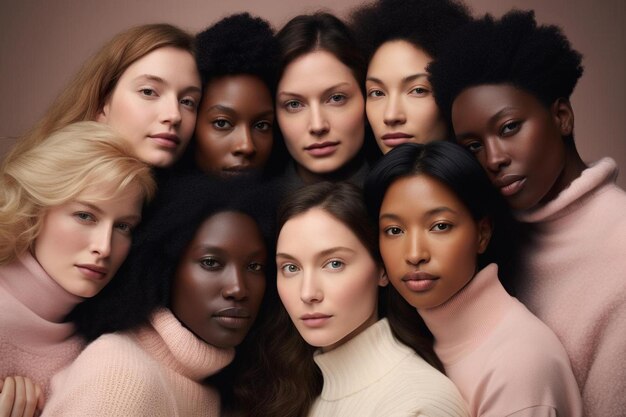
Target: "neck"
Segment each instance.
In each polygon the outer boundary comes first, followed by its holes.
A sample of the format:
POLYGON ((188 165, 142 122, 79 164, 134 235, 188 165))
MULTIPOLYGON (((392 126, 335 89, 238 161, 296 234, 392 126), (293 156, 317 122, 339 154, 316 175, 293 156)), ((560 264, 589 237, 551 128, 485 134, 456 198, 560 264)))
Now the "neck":
POLYGON ((319 173, 313 172, 301 165, 296 163, 296 171, 298 175, 306 185, 312 184, 317 182, 326 181, 336 182, 350 179, 359 169, 363 162, 363 157, 358 153, 355 157, 343 166, 333 172, 325 173, 319 173))
POLYGON ((567 188, 574 180, 580 176, 583 171, 587 168, 586 164, 583 162, 574 145, 566 145, 566 150, 564 166, 554 185, 539 203, 540 207, 556 198, 560 192, 567 188))

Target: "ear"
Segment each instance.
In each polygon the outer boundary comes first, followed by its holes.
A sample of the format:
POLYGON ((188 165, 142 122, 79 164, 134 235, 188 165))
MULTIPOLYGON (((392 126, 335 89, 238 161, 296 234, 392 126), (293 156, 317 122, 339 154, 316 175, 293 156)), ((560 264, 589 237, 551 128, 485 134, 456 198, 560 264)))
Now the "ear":
POLYGON ((389 283, 388 277, 386 271, 384 267, 380 267, 379 273, 378 284, 380 287, 384 287, 388 285, 389 283))
POLYGON ((484 253, 487 248, 491 238, 492 234, 493 227, 490 218, 485 217, 478 222, 478 254, 484 253))
POLYGON ((556 124, 559 128, 562 136, 568 136, 572 134, 574 127, 574 116, 571 104, 568 99, 563 98, 559 98, 552 104, 551 109, 552 115, 556 124))
POLYGON ((97 114, 96 117, 96 121, 102 123, 107 123, 110 106, 108 99, 107 101, 102 108, 97 114))

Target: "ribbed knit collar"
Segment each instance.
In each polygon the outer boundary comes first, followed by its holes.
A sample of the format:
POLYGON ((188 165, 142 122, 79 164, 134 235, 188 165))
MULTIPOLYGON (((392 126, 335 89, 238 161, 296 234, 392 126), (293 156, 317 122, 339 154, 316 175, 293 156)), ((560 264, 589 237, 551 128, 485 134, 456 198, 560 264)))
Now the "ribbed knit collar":
POLYGON ((397 341, 392 334, 387 319, 382 319, 365 330, 344 344, 330 351, 323 353, 319 351, 314 355, 314 360, 323 374, 323 386, 321 398, 328 401, 338 400, 360 391, 370 386, 389 372, 401 361, 413 352, 410 348, 397 341))
POLYGON ((19 301, 43 320, 54 323, 62 323, 75 306, 85 299, 68 292, 49 276, 34 257, 30 253, 26 253, 10 264, 3 266, 0 272, 1 277, 0 284, 19 301))
POLYGON ((501 284, 497 275, 498 268, 496 264, 490 264, 478 273, 464 288, 443 304, 434 308, 418 310, 435 339, 434 349, 444 366, 451 365, 479 346, 494 329, 502 319, 515 301, 506 291, 501 284))
POLYGON ((618 173, 618 169, 614 160, 608 157, 602 159, 591 165, 565 189, 561 191, 557 197, 540 207, 530 210, 517 212, 516 217, 521 221, 527 223, 535 223, 546 221, 554 220, 567 215, 585 204, 586 201, 598 192, 605 186, 614 183, 618 173))
POLYGON ((162 309, 153 314, 150 326, 143 327, 135 331, 136 336, 143 347, 158 361, 178 373, 198 382, 226 367, 234 358, 234 349, 221 349, 208 344, 197 337, 182 325, 169 309, 162 309))

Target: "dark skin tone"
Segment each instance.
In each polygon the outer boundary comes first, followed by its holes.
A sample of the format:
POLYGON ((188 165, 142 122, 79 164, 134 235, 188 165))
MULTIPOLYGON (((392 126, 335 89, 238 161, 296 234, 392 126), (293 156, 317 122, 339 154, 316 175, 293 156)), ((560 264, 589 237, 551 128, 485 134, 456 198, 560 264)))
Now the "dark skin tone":
POLYGON ((206 219, 198 229, 195 236, 181 258, 172 287, 171 311, 193 333, 208 344, 221 348, 231 348, 240 345, 258 314, 266 286, 265 266, 267 265, 267 250, 261 234, 254 220, 245 214, 232 212, 221 212, 206 219))
POLYGON ((458 143, 473 152, 493 183, 500 191, 514 210, 524 210, 533 209, 544 205, 552 200, 578 177, 586 167, 573 144, 567 144, 565 138, 573 133, 574 117, 569 100, 559 98, 548 108, 532 94, 507 84, 473 86, 464 90, 456 97, 452 109, 452 121, 458 143))

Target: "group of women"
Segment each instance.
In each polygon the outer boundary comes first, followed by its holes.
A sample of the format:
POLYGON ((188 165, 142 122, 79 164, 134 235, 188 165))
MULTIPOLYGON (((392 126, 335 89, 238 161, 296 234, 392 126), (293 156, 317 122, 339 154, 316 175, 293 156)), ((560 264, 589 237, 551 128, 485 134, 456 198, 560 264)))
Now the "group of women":
POLYGON ((558 27, 537 25, 532 11, 511 11, 501 18, 475 17, 457 0, 378 0, 354 10, 347 23, 326 12, 296 16, 275 33, 265 20, 243 13, 226 17, 195 36, 167 24, 140 25, 116 36, 88 61, 42 119, 3 160, 0 183, 0 416, 214 416, 616 416, 624 413, 626 384, 626 287, 623 249, 626 245, 626 194, 614 184, 618 168, 609 157, 587 165, 578 154, 573 137, 574 115, 569 98, 582 72, 581 58, 558 27))

